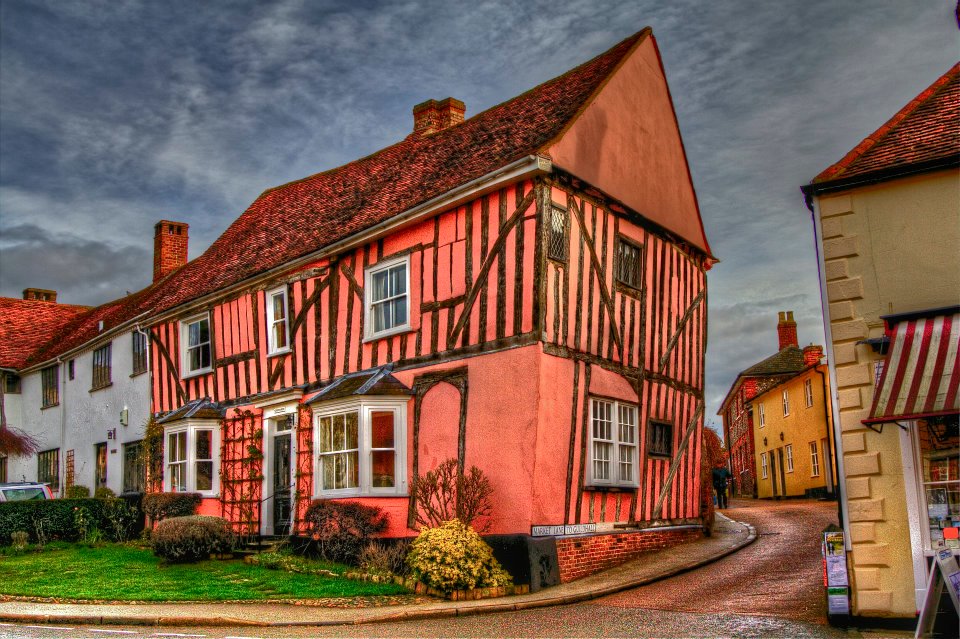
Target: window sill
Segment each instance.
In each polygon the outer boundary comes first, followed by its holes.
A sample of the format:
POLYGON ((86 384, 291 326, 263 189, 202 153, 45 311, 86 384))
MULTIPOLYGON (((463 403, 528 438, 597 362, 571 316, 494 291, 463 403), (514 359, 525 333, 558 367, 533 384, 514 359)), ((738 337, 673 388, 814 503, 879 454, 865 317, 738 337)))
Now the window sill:
POLYGON ((410 496, 408 492, 401 493, 397 492, 385 493, 376 493, 353 491, 322 492, 313 494, 311 500, 324 499, 337 499, 360 498, 377 498, 400 499, 406 499, 410 496))
POLYGON ((212 373, 213 369, 209 367, 204 369, 198 369, 198 370, 183 374, 180 379, 184 380, 212 373))
POLYGON ((628 296, 638 299, 642 299, 643 293, 642 289, 634 287, 631 285, 618 280, 616 280, 614 288, 615 291, 628 296))
POLYGON ((268 353, 267 357, 268 359, 279 356, 286 355, 293 351, 288 347, 283 349, 278 350, 268 353))
POLYGON ((137 377, 138 377, 146 373, 147 373, 147 369, 142 371, 136 371, 130 374, 129 376, 131 379, 137 377))
POLYGON ((397 327, 372 335, 366 336, 363 341, 363 343, 368 343, 382 339, 395 336, 404 333, 414 332, 414 329, 409 324, 397 327))
POLYGON ((59 407, 59 402, 58 402, 54 404, 44 405, 41 406, 41 410, 45 410, 53 408, 59 407))
POLYGON ((652 453, 647 453, 647 457, 650 459, 665 461, 669 461, 674 457, 671 455, 660 454, 652 453))
POLYGON ((636 485, 628 485, 585 485, 583 490, 594 492, 608 492, 612 493, 629 492, 636 492, 640 488, 636 485))
POLYGON ((93 393, 97 391, 105 389, 110 387, 113 385, 112 382, 106 384, 89 389, 88 393, 93 393))

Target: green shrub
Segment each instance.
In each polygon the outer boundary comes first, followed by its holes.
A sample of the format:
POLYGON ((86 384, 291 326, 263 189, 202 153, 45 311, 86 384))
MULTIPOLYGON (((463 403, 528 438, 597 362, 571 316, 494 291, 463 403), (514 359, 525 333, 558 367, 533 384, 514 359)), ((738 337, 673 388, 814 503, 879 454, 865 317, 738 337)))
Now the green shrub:
POLYGON ((170 562, 191 562, 208 558, 210 554, 231 552, 234 544, 234 536, 229 524, 225 519, 218 517, 192 515, 181 517, 174 517, 163 520, 157 524, 152 533, 151 540, 154 554, 170 562))
POLYGON ((133 535, 138 523, 138 513, 136 508, 123 499, 116 498, 102 499, 103 511, 104 529, 112 541, 121 542, 128 541, 133 535))
POLYGON ((19 554, 25 551, 29 545, 29 533, 25 531, 16 531, 11 534, 12 546, 14 551, 19 554))
POLYGON ((81 485, 72 485, 65 488, 65 497, 69 499, 75 499, 90 498, 90 490, 88 487, 81 485))
POLYGON ((113 490, 105 486, 101 486, 95 489, 94 498, 99 499, 106 499, 115 498, 116 494, 113 490))
POLYGON ((201 496, 197 493, 171 493, 151 493, 144 495, 141 507, 146 515, 155 523, 168 518, 189 516, 195 514, 201 502, 201 496))
POLYGON ((407 561, 411 576, 423 583, 443 592, 510 585, 513 580, 494 557, 491 547, 471 528, 455 518, 435 528, 424 528, 411 546, 407 561))
POLYGON ((78 527, 77 510, 82 508, 84 512, 82 522, 85 530, 89 531, 93 528, 104 529, 104 517, 103 500, 89 499, 68 499, 36 500, 0 503, 0 545, 9 545, 11 541, 11 534, 16 531, 27 531, 32 541, 41 545, 53 540, 76 541, 85 535, 85 531, 78 527))
POLYGON ((383 531, 387 525, 387 519, 379 507, 368 506, 355 502, 327 500, 314 500, 308 508, 305 514, 308 535, 317 543, 317 549, 321 557, 330 561, 357 565, 361 551, 374 535, 383 531))

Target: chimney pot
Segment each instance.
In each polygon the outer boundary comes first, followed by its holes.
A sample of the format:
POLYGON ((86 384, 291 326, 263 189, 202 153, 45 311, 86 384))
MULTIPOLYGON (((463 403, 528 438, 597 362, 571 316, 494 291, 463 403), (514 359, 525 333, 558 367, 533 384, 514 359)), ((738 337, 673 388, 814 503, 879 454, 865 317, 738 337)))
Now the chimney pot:
POLYGON ((804 364, 807 366, 818 365, 823 357, 823 347, 820 345, 815 345, 811 344, 803 348, 804 364))
POLYGON ((431 99, 413 106, 414 125, 413 134, 421 136, 431 134, 458 124, 464 121, 465 105, 462 101, 449 97, 439 101, 431 99))
POLYGON ((23 289, 23 300, 44 301, 53 303, 57 303, 57 291, 48 289, 32 288, 23 289))
POLYGON ((780 312, 777 328, 779 344, 779 351, 791 346, 798 347, 797 326, 793 318, 793 311, 786 312, 780 312))
POLYGON ((153 282, 158 281, 174 270, 184 265, 188 260, 188 224, 181 222, 162 220, 155 225, 153 282))

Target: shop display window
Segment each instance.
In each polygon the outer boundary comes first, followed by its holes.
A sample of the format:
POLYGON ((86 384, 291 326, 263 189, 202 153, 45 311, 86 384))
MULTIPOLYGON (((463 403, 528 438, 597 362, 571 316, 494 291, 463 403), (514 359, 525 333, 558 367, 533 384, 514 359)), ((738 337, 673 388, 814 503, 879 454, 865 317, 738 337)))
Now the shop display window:
POLYGON ((922 472, 922 491, 925 502, 930 548, 936 547, 942 540, 946 546, 955 549, 960 549, 960 540, 957 535, 960 530, 960 441, 958 437, 958 421, 956 416, 943 419, 919 420, 917 432, 922 472))

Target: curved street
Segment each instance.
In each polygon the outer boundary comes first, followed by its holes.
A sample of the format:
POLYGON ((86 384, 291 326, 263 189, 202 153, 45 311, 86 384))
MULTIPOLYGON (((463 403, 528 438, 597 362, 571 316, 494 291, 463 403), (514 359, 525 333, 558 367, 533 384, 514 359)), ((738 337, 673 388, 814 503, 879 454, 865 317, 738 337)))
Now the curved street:
POLYGON ((351 626, 269 628, 151 628, 131 626, 62 626, 50 627, 0 624, 0 635, 7 637, 192 637, 240 638, 295 637, 650 637, 858 637, 859 633, 827 626, 821 574, 820 533, 829 523, 836 523, 836 503, 801 500, 778 502, 732 499, 730 509, 723 511, 732 519, 752 524, 757 529, 758 541, 736 553, 704 567, 659 582, 580 604, 494 614, 351 626))

